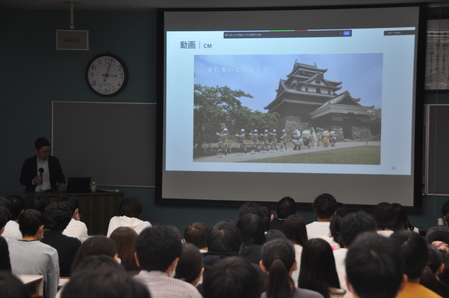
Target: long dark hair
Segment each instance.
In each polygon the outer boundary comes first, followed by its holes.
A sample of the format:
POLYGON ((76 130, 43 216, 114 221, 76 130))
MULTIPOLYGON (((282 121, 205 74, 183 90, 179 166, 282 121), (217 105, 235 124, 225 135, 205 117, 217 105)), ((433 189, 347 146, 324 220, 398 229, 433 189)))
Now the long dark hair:
POLYGON ((290 271, 295 262, 295 250, 292 243, 289 240, 277 239, 265 243, 262 248, 261 253, 261 260, 263 265, 268 272, 268 277, 266 285, 266 294, 267 298, 289 298, 291 297, 293 282, 289 274, 290 271))
POLYGON ((282 231, 288 240, 291 240, 294 244, 298 244, 299 245, 304 246, 308 239, 305 221, 302 217, 296 214, 295 214, 288 216, 284 223, 282 227, 282 231))
POLYGON ((320 293, 326 298, 330 298, 330 288, 340 288, 340 285, 335 265, 335 261, 332 249, 329 244, 324 240, 319 238, 315 238, 309 240, 303 248, 301 258, 301 264, 300 273, 298 281, 298 287, 312 290, 320 293))

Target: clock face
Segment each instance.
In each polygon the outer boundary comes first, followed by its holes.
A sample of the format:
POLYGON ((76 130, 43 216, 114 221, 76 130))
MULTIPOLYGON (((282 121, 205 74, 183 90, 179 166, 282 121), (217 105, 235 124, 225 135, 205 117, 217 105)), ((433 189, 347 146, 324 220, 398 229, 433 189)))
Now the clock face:
POLYGON ((109 54, 102 54, 92 59, 87 68, 86 75, 88 85, 94 92, 102 96, 112 96, 117 94, 123 90, 126 86, 128 78, 128 74, 127 69, 123 61, 117 57, 109 54))

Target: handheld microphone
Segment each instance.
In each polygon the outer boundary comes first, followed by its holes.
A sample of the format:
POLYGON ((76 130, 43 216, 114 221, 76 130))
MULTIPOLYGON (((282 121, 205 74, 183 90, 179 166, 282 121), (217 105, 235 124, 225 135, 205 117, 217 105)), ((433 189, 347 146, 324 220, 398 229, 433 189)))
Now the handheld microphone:
POLYGON ((39 168, 39 172, 41 177, 43 176, 44 169, 43 168, 39 168))

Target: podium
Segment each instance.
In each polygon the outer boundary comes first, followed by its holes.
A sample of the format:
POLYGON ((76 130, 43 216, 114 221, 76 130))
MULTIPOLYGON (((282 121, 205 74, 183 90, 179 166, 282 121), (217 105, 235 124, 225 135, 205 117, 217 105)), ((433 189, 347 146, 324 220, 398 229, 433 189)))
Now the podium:
POLYGON ((24 199, 26 208, 30 208, 35 197, 47 197, 50 202, 56 202, 58 197, 65 195, 72 195, 77 197, 80 201, 79 212, 81 216, 81 220, 87 225, 89 235, 106 235, 108 227, 109 221, 113 216, 117 215, 117 210, 120 203, 124 198, 124 192, 99 192, 92 193, 75 193, 71 194, 61 193, 25 193, 24 199))

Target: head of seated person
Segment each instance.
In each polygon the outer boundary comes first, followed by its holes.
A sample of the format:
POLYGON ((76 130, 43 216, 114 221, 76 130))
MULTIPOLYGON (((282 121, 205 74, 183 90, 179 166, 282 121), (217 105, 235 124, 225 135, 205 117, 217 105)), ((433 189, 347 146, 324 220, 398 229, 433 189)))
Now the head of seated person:
POLYGON ((170 277, 174 273, 177 263, 182 251, 182 246, 181 239, 177 233, 174 230, 167 226, 161 225, 157 225, 145 229, 139 234, 136 240, 136 247, 135 249, 137 262, 141 269, 147 271, 159 271, 167 273, 170 277))
POLYGON ((37 196, 33 198, 31 208, 34 209, 35 209, 43 213, 44 213, 45 209, 50 203, 48 197, 42 196, 37 196))
POLYGON ((122 200, 119 205, 117 213, 118 216, 122 216, 139 218, 142 212, 142 205, 139 199, 135 197, 130 197, 122 200))
POLYGON ((305 221, 302 217, 296 214, 295 214, 288 216, 284 223, 282 228, 282 232, 285 234, 286 238, 293 242, 295 244, 302 246, 304 246, 308 239, 305 221))
POLYGON ((187 243, 183 245, 182 250, 176 269, 175 278, 181 279, 195 286, 198 284, 202 277, 203 269, 203 260, 202 256, 200 252, 196 246, 192 244, 187 243))
POLYGON ((216 224, 212 229, 209 234, 207 238, 207 245, 210 252, 223 253, 233 253, 237 254, 239 253, 242 240, 241 232, 240 231, 233 222, 228 221, 224 220, 216 224))
POLYGON ((318 219, 318 221, 330 221, 333 215, 335 214, 338 207, 338 204, 336 200, 333 195, 326 193, 322 193, 324 194, 319 195, 314 201, 312 208, 318 219))
POLYGON ((44 228, 44 218, 41 212, 33 209, 24 210, 19 218, 19 229, 22 234, 23 238, 32 238, 38 241, 42 236, 44 228))
POLYGON ((404 286, 407 279, 404 275, 403 259, 397 245, 390 239, 373 232, 366 232, 361 234, 354 240, 349 249, 345 260, 346 274, 346 279, 348 287, 355 297, 368 298, 373 297, 394 298, 404 286))
POLYGON ((66 203, 69 207, 72 213, 72 216, 74 219, 79 211, 80 203, 79 199, 76 196, 72 195, 67 195, 59 197, 57 201, 66 203))
POLYGON ((203 223, 199 222, 195 222, 187 226, 184 231, 184 238, 187 243, 190 243, 194 245, 199 249, 206 251, 208 250, 207 247, 207 237, 210 231, 210 229, 203 223))
POLYGON ((82 244, 79 248, 76 254, 72 264, 72 273, 79 263, 89 256, 96 255, 106 255, 116 259, 117 261, 119 260, 118 255, 118 250, 117 243, 113 240, 104 236, 94 236, 90 237, 85 241, 82 244))
POLYGON ((127 227, 120 227, 115 229, 109 237, 116 242, 118 246, 118 256, 121 261, 121 265, 128 271, 138 271, 139 269, 136 262, 134 255, 135 249, 135 245, 138 234, 134 229, 127 227))
POLYGON ((293 198, 286 196, 279 200, 276 206, 276 210, 278 218, 281 219, 286 219, 289 215, 296 214, 297 208, 296 204, 293 198))
POLYGON ((70 209, 67 204, 60 202, 55 202, 48 205, 45 210, 43 216, 44 214, 44 224, 45 228, 53 231, 57 231, 62 233, 69 223, 72 217, 72 213, 70 209))
POLYGON ((119 298, 132 298, 136 297, 147 298, 151 297, 147 287, 134 279, 112 258, 107 256, 91 256, 84 259, 75 269, 69 281, 63 288, 61 298, 96 298, 100 297, 119 298))
POLYGON ((346 249, 348 248, 358 235, 364 232, 373 232, 377 231, 377 226, 375 221, 372 216, 368 215, 365 211, 359 211, 358 212, 350 213, 345 216, 342 220, 340 226, 340 230, 342 243, 346 249))
POLYGON ((262 284, 258 273, 248 260, 237 256, 222 259, 214 263, 214 264, 204 276, 203 285, 203 297, 206 298, 259 298, 262 292, 262 284))
POLYGON ((379 231, 380 230, 393 230, 393 226, 397 218, 396 211, 393 205, 387 202, 382 202, 375 206, 375 207, 373 211, 373 217, 375 220, 379 231))
POLYGON ((18 221, 18 219, 20 215, 24 210, 25 206, 25 202, 24 202, 23 198, 17 195, 10 195, 12 196, 8 196, 7 199, 10 202, 11 206, 11 220, 18 221))

